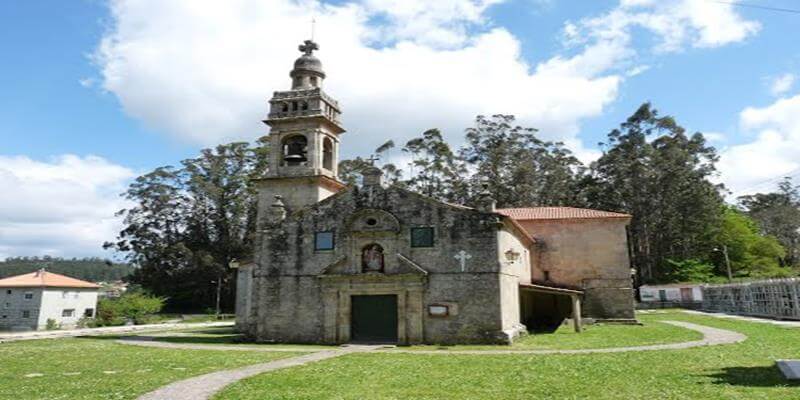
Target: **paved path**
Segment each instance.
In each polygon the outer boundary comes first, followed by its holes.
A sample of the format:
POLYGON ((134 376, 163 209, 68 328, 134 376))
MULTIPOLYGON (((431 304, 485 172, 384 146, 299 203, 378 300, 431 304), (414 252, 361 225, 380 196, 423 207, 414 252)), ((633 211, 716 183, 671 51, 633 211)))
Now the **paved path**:
POLYGON ((296 347, 275 347, 268 345, 240 345, 220 344, 222 345, 206 344, 178 343, 157 341, 157 339, 170 336, 133 336, 129 337, 123 337, 116 341, 119 343, 147 347, 151 347, 175 349, 206 350, 240 351, 263 352, 317 352, 324 350, 320 348, 296 347))
MULTIPOLYGON (((426 354, 466 354, 477 355, 500 354, 568 354, 611 353, 679 349, 737 343, 745 340, 747 336, 738 332, 710 327, 682 321, 658 321, 660 322, 696 331, 703 334, 703 338, 696 341, 650 345, 624 347, 564 350, 406 350, 398 348, 390 349, 379 349, 375 352, 426 354)), ((175 343, 154 341, 155 337, 132 337, 119 339, 119 343, 153 347, 183 349, 241 351, 285 351, 289 352, 318 351, 300 348, 262 348, 254 346, 175 343)))
POLYGON ((388 352, 396 353, 431 354, 442 354, 446 355, 459 354, 481 355, 496 354, 576 354, 599 353, 618 353, 623 352, 683 349, 695 347, 737 343, 745 340, 747 336, 737 332, 709 327, 682 321, 658 321, 660 322, 697 331, 703 334, 703 339, 695 341, 653 345, 609 348, 564 350, 422 350, 418 351, 410 350, 384 350, 388 352))
POLYGON ((273 361, 232 370, 215 372, 176 382, 139 397, 138 400, 204 400, 209 399, 215 394, 226 386, 237 381, 260 374, 280 369, 303 365, 309 363, 336 357, 351 353, 374 350, 382 346, 347 346, 336 349, 321 351, 297 357, 273 361))
POLYGON ((800 328, 800 321, 778 320, 737 315, 721 313, 716 313, 692 310, 680 310, 685 313, 722 318, 739 320, 751 322, 762 323, 786 327, 800 328))
POLYGON ((109 327, 66 330, 42 331, 11 332, 7 333, 0 333, 0 343, 4 342, 24 340, 47 339, 83 336, 97 336, 113 334, 121 334, 139 332, 163 331, 215 327, 231 327, 235 324, 232 322, 209 322, 205 323, 173 323, 109 327))

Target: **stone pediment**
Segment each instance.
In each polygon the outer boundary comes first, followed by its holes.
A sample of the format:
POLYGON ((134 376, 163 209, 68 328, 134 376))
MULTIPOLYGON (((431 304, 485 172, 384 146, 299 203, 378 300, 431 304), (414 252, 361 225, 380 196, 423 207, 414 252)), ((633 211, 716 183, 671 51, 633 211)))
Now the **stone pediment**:
POLYGON ((400 233, 400 223, 396 217, 390 213, 379 209, 362 209, 354 213, 349 217, 347 225, 347 230, 352 233, 357 233, 362 232, 366 233, 375 232, 385 232, 400 233))

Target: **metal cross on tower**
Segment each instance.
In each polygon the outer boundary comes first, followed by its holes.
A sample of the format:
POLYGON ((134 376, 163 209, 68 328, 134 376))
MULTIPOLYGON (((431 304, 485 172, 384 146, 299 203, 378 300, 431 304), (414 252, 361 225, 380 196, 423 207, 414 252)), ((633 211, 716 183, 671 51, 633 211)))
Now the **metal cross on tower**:
POLYGON ((461 272, 465 272, 466 262, 468 260, 472 258, 473 257, 464 250, 460 250, 454 257, 456 259, 460 262, 461 268, 461 272))
POLYGON ((299 50, 303 52, 307 55, 312 55, 312 52, 319 49, 319 46, 312 40, 305 40, 303 44, 298 47, 299 50))
POLYGON ((377 161, 381 158, 378 155, 374 154, 372 154, 367 160, 369 161, 372 166, 374 166, 376 161, 377 161))

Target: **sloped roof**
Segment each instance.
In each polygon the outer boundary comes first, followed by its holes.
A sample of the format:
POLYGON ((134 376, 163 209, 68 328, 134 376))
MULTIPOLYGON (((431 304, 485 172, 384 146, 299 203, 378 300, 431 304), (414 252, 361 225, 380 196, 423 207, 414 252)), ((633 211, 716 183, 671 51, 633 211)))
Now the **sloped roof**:
POLYGON ((526 208, 515 208, 497 209, 496 212, 512 218, 516 220, 567 220, 595 219, 626 219, 631 218, 631 215, 622 213, 611 212, 599 210, 569 207, 528 207, 526 208))
POLYGON ((100 288, 99 285, 43 270, 39 270, 31 273, 0 279, 0 287, 48 287, 71 288, 100 288))

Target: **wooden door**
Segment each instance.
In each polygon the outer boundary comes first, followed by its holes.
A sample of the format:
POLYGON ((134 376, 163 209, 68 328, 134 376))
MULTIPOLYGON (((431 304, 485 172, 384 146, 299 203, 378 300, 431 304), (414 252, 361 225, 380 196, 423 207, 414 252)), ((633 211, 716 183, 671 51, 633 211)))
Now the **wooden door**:
POLYGON ((355 342, 370 343, 396 343, 398 339, 397 295, 360 295, 351 297, 351 341, 355 342))

